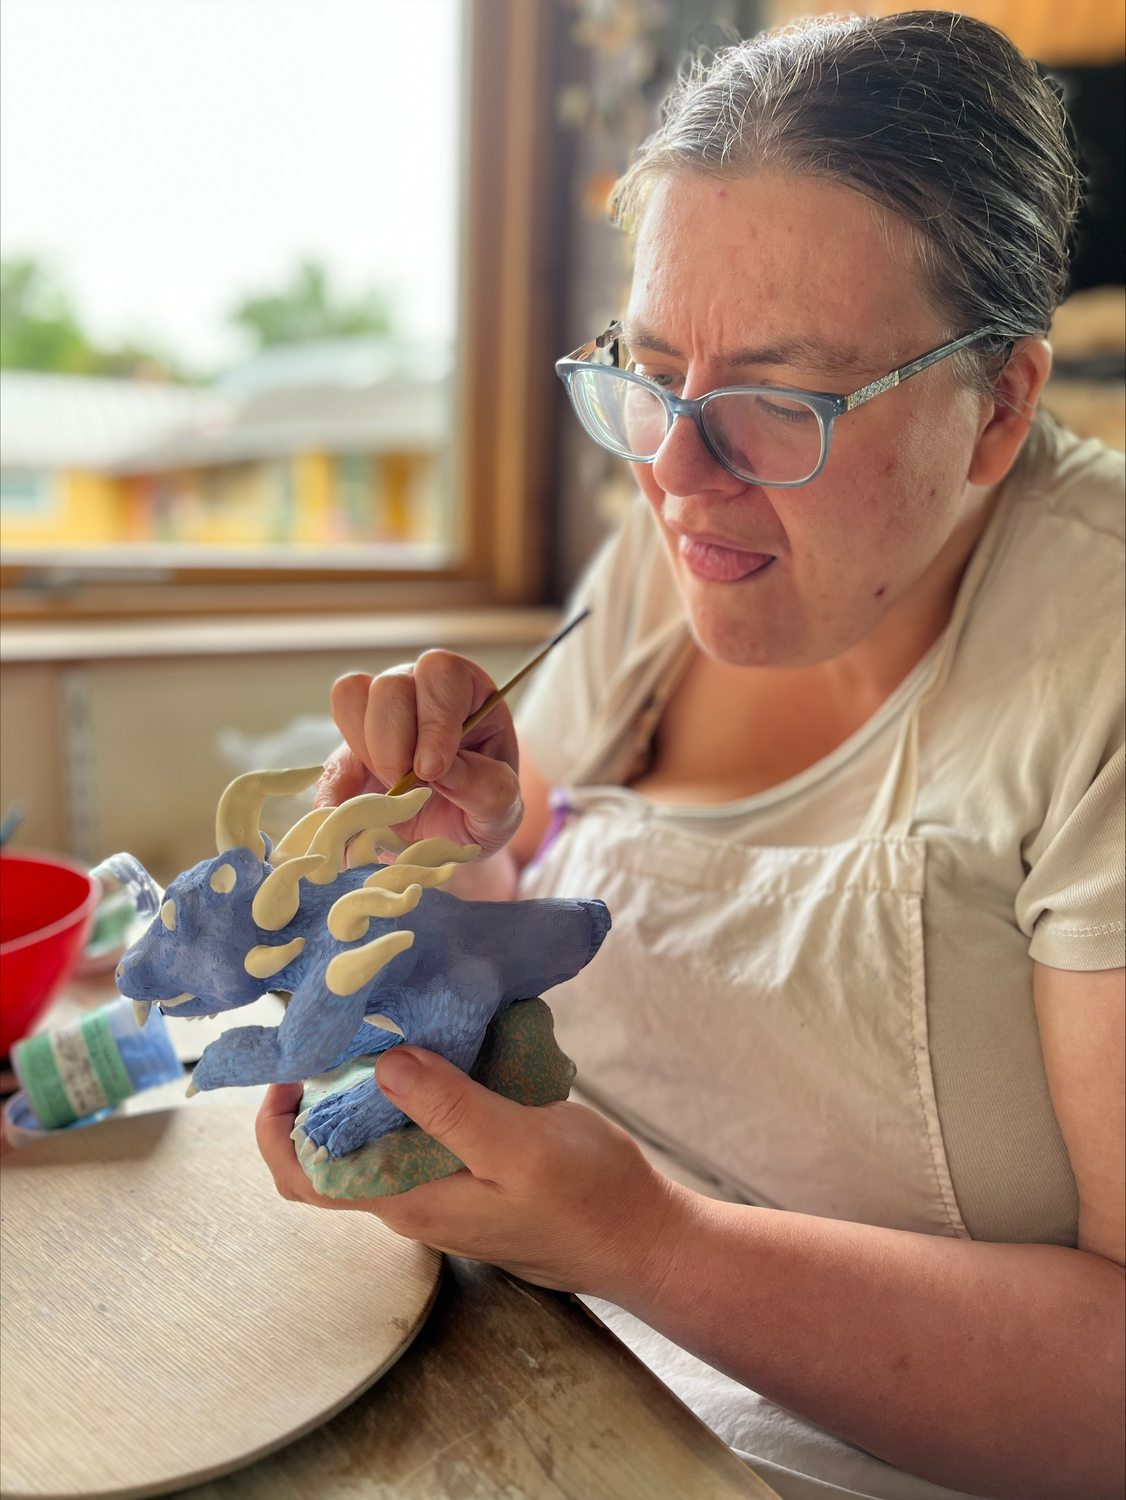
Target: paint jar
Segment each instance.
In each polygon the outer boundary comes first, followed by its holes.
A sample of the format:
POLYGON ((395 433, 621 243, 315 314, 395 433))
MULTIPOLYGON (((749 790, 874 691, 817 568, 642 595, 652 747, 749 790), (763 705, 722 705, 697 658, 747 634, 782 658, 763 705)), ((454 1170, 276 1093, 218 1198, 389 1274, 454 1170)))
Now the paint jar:
POLYGON ((137 1092, 179 1079, 184 1075, 159 1009, 154 1006, 144 1027, 138 1027, 132 1001, 123 997, 72 1022, 22 1040, 13 1048, 12 1062, 30 1110, 43 1129, 58 1129, 111 1109, 137 1092))

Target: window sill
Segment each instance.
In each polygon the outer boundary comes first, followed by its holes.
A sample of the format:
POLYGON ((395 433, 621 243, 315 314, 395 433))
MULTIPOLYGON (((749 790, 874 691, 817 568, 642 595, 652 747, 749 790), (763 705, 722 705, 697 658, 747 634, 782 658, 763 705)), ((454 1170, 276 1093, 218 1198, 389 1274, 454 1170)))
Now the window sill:
POLYGON ((345 650, 402 650, 409 655, 433 647, 457 649, 488 645, 535 645, 546 639, 558 624, 559 612, 548 607, 451 611, 421 611, 362 615, 350 614, 220 616, 162 619, 6 624, 0 634, 0 664, 331 652, 345 650))

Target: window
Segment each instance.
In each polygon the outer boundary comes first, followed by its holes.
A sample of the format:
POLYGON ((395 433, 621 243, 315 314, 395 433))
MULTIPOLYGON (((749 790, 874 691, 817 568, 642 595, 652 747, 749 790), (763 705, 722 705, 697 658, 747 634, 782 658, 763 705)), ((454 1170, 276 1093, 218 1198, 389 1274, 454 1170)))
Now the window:
POLYGON ((43 470, 8 469, 0 471, 0 517, 6 527, 10 527, 16 535, 20 529, 42 524, 54 514, 56 492, 51 472, 43 470))
POLYGON ((13 1, 5 6, 5 337, 0 375, 4 608, 8 615, 258 607, 376 608, 405 602, 531 601, 540 594, 545 447, 542 408, 551 402, 553 346, 537 296, 551 228, 547 217, 551 0, 293 1, 266 10, 255 0, 201 6, 194 0, 13 1), (43 132, 43 100, 53 99, 54 130, 43 132))

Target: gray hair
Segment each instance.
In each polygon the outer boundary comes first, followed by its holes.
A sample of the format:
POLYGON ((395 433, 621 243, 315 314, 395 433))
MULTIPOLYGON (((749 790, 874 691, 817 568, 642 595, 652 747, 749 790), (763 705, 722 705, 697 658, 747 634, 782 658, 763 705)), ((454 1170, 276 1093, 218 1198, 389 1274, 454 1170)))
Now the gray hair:
POLYGON ((1045 334, 1067 287, 1071 240, 1078 204, 1079 176, 1059 93, 997 29, 965 16, 914 10, 883 18, 829 18, 800 23, 723 50, 707 65, 698 63, 684 70, 665 104, 661 123, 617 185, 612 200, 613 219, 628 229, 638 225, 655 180, 673 172, 744 175, 775 168, 848 184, 913 228, 929 296, 956 335, 986 328, 993 334, 961 370, 976 384, 1008 354, 1016 338, 1045 334))

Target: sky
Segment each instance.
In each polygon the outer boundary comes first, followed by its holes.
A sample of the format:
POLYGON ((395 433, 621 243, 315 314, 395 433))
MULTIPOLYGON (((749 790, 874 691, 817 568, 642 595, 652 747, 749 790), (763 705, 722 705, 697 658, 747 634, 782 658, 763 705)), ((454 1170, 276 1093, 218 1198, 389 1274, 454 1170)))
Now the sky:
POLYGON ((218 366, 240 355, 240 337, 224 326, 225 314, 241 295, 275 287, 304 255, 322 259, 351 293, 376 284, 389 290, 405 329, 425 337, 449 335, 454 326, 461 115, 461 0, 3 0, 0 15, 0 245, 5 253, 32 252, 48 256, 70 288, 86 325, 100 338, 148 337, 199 367, 218 366))

